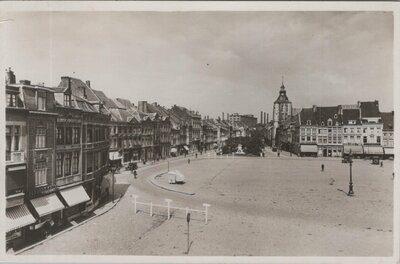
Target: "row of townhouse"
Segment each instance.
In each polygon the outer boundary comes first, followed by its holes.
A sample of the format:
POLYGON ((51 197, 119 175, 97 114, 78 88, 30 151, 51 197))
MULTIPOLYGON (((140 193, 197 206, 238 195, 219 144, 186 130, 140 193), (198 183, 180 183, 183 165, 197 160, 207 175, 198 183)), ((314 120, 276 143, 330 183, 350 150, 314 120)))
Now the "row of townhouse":
POLYGON ((394 155, 394 112, 380 112, 378 101, 359 102, 353 105, 324 106, 322 107, 314 105, 310 108, 297 109, 292 107, 292 103, 288 98, 283 82, 280 89, 278 98, 275 100, 273 110, 273 120, 266 125, 266 142, 274 148, 286 150, 302 156, 310 156, 341 157, 350 153, 350 152, 356 156, 385 156, 390 157, 394 155))
POLYGON ((25 80, 16 83, 16 77, 10 68, 6 73, 6 196, 7 233, 6 238, 8 247, 17 247, 25 243, 26 238, 33 239, 94 209, 108 193, 113 179, 109 171, 111 167, 121 167, 133 162, 164 159, 172 155, 220 149, 229 137, 246 136, 248 132, 248 126, 243 122, 207 118, 202 118, 198 112, 176 105, 168 109, 156 103, 149 104, 145 101, 139 101, 137 106, 125 99, 107 97, 104 92, 93 89, 89 81, 85 82, 77 78, 64 76, 57 87, 46 87, 42 84, 34 85, 25 80))
POLYGON ((297 114, 288 119, 278 128, 277 132, 278 146, 282 149, 304 156, 341 157, 350 153, 357 157, 380 156, 390 157, 394 155, 394 132, 393 127, 394 113, 381 113, 379 110, 379 104, 377 100, 370 102, 359 102, 354 105, 343 105, 328 107, 320 107, 304 108, 297 114))
POLYGON ((107 172, 107 158, 109 146, 108 129, 109 116, 92 92, 88 84, 82 83, 77 86, 70 85, 77 80, 67 77, 63 77, 58 87, 46 87, 42 85, 32 85, 30 81, 25 80, 17 83, 13 72, 8 69, 6 79, 6 224, 6 237, 7 247, 17 247, 23 245, 26 239, 34 240, 44 232, 70 221, 81 214, 90 211, 98 204, 101 197, 101 186, 103 177, 107 172))

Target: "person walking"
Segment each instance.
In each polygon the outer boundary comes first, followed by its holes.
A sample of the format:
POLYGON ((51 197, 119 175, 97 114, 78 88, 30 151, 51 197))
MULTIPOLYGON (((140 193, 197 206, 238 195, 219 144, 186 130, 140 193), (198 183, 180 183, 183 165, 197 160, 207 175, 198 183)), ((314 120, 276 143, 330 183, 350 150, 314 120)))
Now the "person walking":
POLYGON ((324 164, 322 164, 321 167, 321 172, 324 172, 324 164))
POLYGON ((188 159, 188 164, 190 164, 190 159, 188 159))
POLYGON ((380 166, 381 167, 383 167, 383 161, 381 161, 380 166))
POLYGON ((198 154, 196 152, 195 157, 197 159, 198 154))

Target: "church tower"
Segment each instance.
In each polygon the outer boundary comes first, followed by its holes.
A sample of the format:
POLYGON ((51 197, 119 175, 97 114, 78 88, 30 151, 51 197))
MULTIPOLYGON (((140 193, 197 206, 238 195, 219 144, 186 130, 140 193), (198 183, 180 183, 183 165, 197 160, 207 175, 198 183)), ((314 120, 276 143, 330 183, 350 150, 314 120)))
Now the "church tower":
POLYGON ((277 129, 280 125, 283 122, 291 117, 292 113, 292 104, 287 97, 285 87, 283 81, 283 77, 282 80, 282 85, 281 85, 278 98, 275 100, 273 108, 273 119, 274 125, 273 129, 272 138, 273 146, 276 146, 277 141, 277 137, 276 133, 277 129))

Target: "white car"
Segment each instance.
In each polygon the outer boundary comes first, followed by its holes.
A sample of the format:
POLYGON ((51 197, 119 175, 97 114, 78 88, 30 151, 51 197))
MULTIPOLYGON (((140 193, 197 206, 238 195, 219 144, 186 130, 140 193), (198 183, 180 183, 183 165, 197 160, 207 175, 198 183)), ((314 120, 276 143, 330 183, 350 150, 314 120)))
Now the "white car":
POLYGON ((185 176, 180 172, 176 170, 174 171, 168 172, 167 175, 169 180, 169 184, 181 184, 185 183, 185 176))

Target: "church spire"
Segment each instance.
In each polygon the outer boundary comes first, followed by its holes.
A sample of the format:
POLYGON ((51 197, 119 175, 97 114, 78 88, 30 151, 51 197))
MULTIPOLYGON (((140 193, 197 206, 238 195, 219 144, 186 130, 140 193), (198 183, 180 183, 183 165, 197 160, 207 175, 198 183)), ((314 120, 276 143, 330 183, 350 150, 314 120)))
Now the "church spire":
POLYGON ((282 76, 282 84, 280 88, 281 88, 281 91, 285 90, 284 81, 284 76, 282 76))

